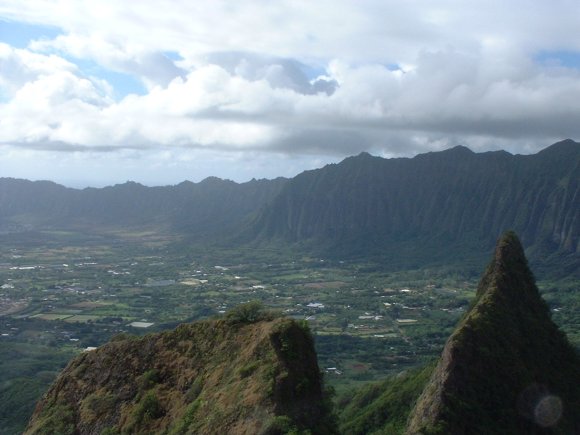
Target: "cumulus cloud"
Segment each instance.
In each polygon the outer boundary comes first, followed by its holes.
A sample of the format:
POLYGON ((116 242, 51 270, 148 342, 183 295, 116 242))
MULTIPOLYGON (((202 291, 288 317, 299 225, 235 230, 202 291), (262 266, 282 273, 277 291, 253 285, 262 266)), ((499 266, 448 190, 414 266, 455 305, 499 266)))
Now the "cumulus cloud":
POLYGON ((258 1, 232 2, 221 0, 203 3, 175 0, 165 2, 162 7, 155 1, 123 2, 112 0, 91 1, 45 0, 4 0, 0 6, 0 15, 10 19, 61 27, 67 34, 88 35, 108 41, 114 41, 124 47, 147 48, 155 52, 170 50, 194 54, 224 51, 248 51, 298 59, 318 59, 341 58, 348 62, 370 62, 411 61, 421 48, 453 46, 465 50, 478 49, 482 44, 495 45, 509 44, 525 51, 555 48, 579 50, 577 18, 580 11, 580 4, 566 0, 530 3, 526 0, 514 0, 508 3, 498 0, 475 0, 465 4, 450 0, 403 2, 395 0, 363 0, 358 2, 327 0, 313 2, 305 0, 284 0, 273 3, 258 1))
POLYGON ((5 92, 12 94, 25 85, 41 76, 45 76, 57 73, 66 72, 74 73, 77 69, 76 65, 57 56, 46 56, 41 54, 37 54, 28 50, 15 49, 7 44, 0 43, 0 85, 5 92))
POLYGON ((285 59, 243 52, 220 52, 207 54, 204 59, 211 64, 219 65, 232 75, 251 81, 265 80, 274 89, 280 88, 292 90, 299 93, 308 95, 322 93, 330 95, 336 90, 337 82, 326 76, 318 76, 310 80, 307 73, 308 66, 292 59, 285 59))
POLYGON ((547 3, 476 1, 464 6, 455 2, 335 1, 228 2, 218 1, 202 4, 174 0, 160 7, 158 3, 145 1, 134 4, 104 0, 98 3, 81 0, 20 1, 6 0, 0 4, 0 17, 22 22, 56 26, 63 32, 54 38, 31 41, 25 50, 0 43, 0 143, 22 149, 97 153, 171 153, 173 158, 198 153, 268 153, 272 156, 325 157, 330 160, 365 150, 386 156, 409 155, 463 143, 476 150, 504 148, 514 152, 531 152, 565 137, 580 138, 580 65, 538 61, 538 53, 580 52, 580 30, 577 25, 580 4, 563 0, 547 3), (146 84, 147 93, 115 99, 115 84, 83 67, 82 61, 92 61, 103 69, 129 74, 146 84))
POLYGON ((177 66, 174 62, 161 52, 152 51, 145 47, 131 44, 121 45, 120 41, 114 42, 106 40, 99 35, 87 35, 70 34, 66 35, 60 35, 53 40, 44 40, 32 41, 28 48, 35 51, 47 53, 54 52, 72 56, 78 59, 89 59, 108 69, 133 75, 141 79, 147 87, 151 88, 157 85, 165 86, 176 77, 182 76, 187 72, 177 66))

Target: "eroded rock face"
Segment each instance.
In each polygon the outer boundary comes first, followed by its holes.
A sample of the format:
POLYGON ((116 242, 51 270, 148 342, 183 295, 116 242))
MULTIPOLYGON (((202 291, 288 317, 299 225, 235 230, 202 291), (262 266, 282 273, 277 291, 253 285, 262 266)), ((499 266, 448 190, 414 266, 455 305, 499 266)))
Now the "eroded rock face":
POLYGON ((494 257, 479 285, 475 303, 447 342, 438 365, 409 418, 408 434, 535 434, 552 433, 571 434, 580 433, 580 358, 551 320, 549 310, 539 293, 517 236, 509 231, 498 241, 494 257))
POLYGON ((293 320, 279 318, 252 323, 237 323, 226 320, 215 320, 181 325, 174 331, 114 341, 77 357, 64 370, 37 406, 27 429, 26 434, 56 433, 69 434, 135 433, 204 434, 272 434, 291 429, 313 428, 320 433, 333 433, 324 404, 320 376, 310 332, 293 320))
MULTIPOLYGON (((364 153, 318 170, 304 172, 288 181, 277 195, 262 209, 253 225, 253 236, 306 243, 314 250, 321 250, 329 255, 362 256, 380 253, 393 262, 406 266, 431 263, 438 258, 453 262, 459 257, 472 257, 478 261, 482 246, 492 248, 497 234, 509 229, 517 229, 534 259, 559 252, 576 266, 580 252, 580 220, 578 216, 578 200, 580 193, 580 144, 567 139, 533 155, 512 155, 503 151, 476 154, 463 147, 419 155, 413 158, 384 159, 364 153)), ((563 267, 557 261, 549 268, 563 267)))

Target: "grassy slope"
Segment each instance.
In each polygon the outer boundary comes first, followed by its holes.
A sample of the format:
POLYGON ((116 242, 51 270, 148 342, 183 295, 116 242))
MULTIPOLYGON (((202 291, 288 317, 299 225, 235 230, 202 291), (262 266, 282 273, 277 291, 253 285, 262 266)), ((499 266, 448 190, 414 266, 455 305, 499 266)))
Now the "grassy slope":
POLYGON ((495 256, 480 284, 475 303, 447 343, 440 361, 414 411, 409 428, 409 433, 478 433, 495 434, 574 433, 580 423, 580 360, 564 335, 551 320, 548 308, 540 296, 518 240, 513 233, 508 233, 499 241, 495 256), (538 422, 537 407, 542 399, 549 396, 559 398, 563 404, 563 415, 552 427, 544 428, 538 422))
POLYGON ((408 416, 416 400, 421 393, 433 370, 435 364, 430 364, 422 368, 416 369, 393 376, 381 382, 370 384, 358 390, 346 394, 339 400, 340 424, 341 433, 354 435, 373 434, 402 434, 405 428, 408 416))
POLYGON ((170 332, 112 342, 94 351, 83 354, 71 362, 37 407, 27 432, 33 434, 57 432, 70 433, 77 429, 81 433, 166 433, 171 434, 202 433, 278 433, 282 430, 313 428, 318 433, 333 433, 323 398, 321 380, 310 334, 303 326, 289 319, 276 319, 251 323, 230 319, 226 320, 206 321, 182 325, 170 332))

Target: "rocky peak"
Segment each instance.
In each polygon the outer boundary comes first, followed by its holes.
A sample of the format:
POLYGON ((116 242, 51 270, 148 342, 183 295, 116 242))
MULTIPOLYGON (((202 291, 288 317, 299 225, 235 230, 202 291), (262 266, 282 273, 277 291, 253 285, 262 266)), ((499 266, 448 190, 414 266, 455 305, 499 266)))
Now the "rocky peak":
POLYGON ((157 433, 180 434, 274 434, 310 429, 322 434, 334 434, 323 399, 321 380, 312 339, 308 330, 294 320, 248 315, 256 312, 251 307, 240 311, 240 316, 181 325, 173 331, 113 341, 92 351, 81 354, 68 365, 38 404, 27 429, 26 434, 118 434, 125 433, 142 434, 157 433))
POLYGON ((478 287, 476 300, 446 344, 438 364, 410 417, 407 432, 411 434, 520 434, 577 433, 580 428, 580 358, 550 318, 549 311, 536 286, 521 245, 516 235, 509 231, 498 240, 494 256, 478 287))

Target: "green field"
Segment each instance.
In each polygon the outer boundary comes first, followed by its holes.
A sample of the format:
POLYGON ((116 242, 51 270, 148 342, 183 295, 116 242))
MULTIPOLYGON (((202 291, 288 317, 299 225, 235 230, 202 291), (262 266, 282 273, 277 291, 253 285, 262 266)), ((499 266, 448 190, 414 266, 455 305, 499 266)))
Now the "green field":
POLYGON ((45 313, 42 313, 31 316, 31 318, 50 321, 53 320, 65 320, 70 318, 74 316, 70 314, 59 314, 45 313))

